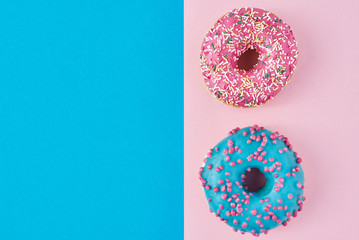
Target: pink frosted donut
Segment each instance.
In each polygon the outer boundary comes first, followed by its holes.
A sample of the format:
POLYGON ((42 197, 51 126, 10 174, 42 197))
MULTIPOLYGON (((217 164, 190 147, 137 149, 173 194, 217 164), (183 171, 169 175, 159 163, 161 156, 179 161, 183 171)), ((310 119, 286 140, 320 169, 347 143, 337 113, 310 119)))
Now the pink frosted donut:
POLYGON ((259 106, 267 102, 275 96, 288 82, 293 73, 297 63, 298 55, 297 43, 290 27, 274 14, 262 9, 254 8, 242 8, 240 9, 235 9, 221 17, 213 26, 206 35, 204 39, 200 55, 202 71, 207 88, 217 99, 229 105, 239 107, 252 107, 259 106), (257 64, 248 71, 238 68, 238 58, 250 48, 256 49, 259 55, 257 64))

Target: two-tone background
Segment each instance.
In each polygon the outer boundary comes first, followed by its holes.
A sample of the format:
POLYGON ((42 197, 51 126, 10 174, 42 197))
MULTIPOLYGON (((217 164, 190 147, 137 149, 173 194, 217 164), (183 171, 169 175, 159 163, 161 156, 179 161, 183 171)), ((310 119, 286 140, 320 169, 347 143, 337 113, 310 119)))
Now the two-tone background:
POLYGON ((0 239, 8 240, 77 239, 188 239, 192 240, 233 239, 251 239, 252 236, 235 233, 209 212, 198 178, 198 171, 204 154, 234 127, 241 127, 256 123, 287 135, 302 158, 306 181, 305 195, 308 199, 301 214, 284 228, 279 226, 262 239, 355 239, 358 233, 357 148, 359 109, 356 104, 359 100, 357 71, 358 45, 357 15, 358 3, 350 0, 338 1, 278 1, 191 0, 179 1, 94 1, 27 1, 15 0, 0 2, 0 239), (253 109, 235 109, 218 102, 207 91, 203 83, 199 65, 199 50, 204 34, 220 16, 234 8, 248 6, 260 7, 274 12, 292 26, 300 50, 298 66, 289 85, 273 100, 262 107, 253 109))

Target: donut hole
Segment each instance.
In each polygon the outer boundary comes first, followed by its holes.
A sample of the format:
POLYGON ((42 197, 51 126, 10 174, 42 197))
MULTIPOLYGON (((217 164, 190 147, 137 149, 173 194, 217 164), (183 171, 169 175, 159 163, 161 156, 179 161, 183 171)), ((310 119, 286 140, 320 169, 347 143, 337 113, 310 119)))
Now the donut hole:
POLYGON ((237 63, 239 69, 247 71, 251 69, 258 63, 259 59, 259 55, 258 51, 254 48, 250 48, 240 55, 238 60, 237 63))
POLYGON ((243 181, 244 187, 250 192, 256 192, 264 188, 266 184, 267 180, 263 173, 257 168, 251 168, 247 170, 244 176, 243 181))

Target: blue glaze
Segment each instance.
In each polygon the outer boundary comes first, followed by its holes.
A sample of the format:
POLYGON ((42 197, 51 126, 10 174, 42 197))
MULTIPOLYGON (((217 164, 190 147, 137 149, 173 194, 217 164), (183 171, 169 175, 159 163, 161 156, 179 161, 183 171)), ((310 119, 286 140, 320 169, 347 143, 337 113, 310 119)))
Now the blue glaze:
POLYGON ((204 188, 205 194, 209 204, 210 210, 220 215, 217 217, 227 220, 227 224, 237 230, 258 234, 274 228, 288 220, 288 215, 292 216, 301 208, 303 196, 304 175, 300 164, 297 163, 297 157, 294 151, 290 150, 288 141, 285 137, 262 128, 256 128, 254 135, 257 136, 264 133, 265 137, 261 137, 260 141, 253 140, 248 145, 247 141, 251 138, 251 127, 247 127, 236 132, 232 135, 224 139, 216 145, 206 159, 205 167, 201 169, 201 179, 206 183, 204 188), (263 173, 267 180, 265 186, 258 191, 252 193, 246 190, 243 184, 243 180, 241 176, 250 168, 257 168, 263 173), (256 152, 265 138, 267 138, 267 142, 262 151, 266 151, 262 161, 254 159, 250 161, 246 158, 256 152), (243 152, 235 151, 231 154, 225 154, 223 149, 229 149, 228 141, 233 140, 233 147, 237 146, 243 152), (228 199, 239 192, 239 203, 241 203, 242 212, 237 214, 237 203, 235 199, 228 203, 228 199), (265 172, 265 168, 270 169, 275 162, 281 164, 280 169, 274 168, 273 172, 265 172), (223 193, 221 187, 226 186, 227 180, 232 184, 230 193, 227 187, 223 193), (280 186, 280 179, 284 179, 283 185, 278 192, 275 189, 275 185, 280 186), (227 216, 226 211, 236 210, 236 215, 227 216), (280 224, 269 215, 270 211, 280 220, 280 224), (278 206, 286 207, 286 210, 273 210, 273 206, 280 207, 278 206), (245 195, 249 196, 249 203, 245 205, 242 201, 246 200, 245 195), (269 204, 273 205, 267 211, 263 208, 269 204), (223 169, 217 173, 216 169, 222 164, 223 169), (250 212, 254 209, 258 212, 255 216, 250 212), (263 225, 262 227, 255 222, 259 219, 263 225), (275 136, 275 145, 269 135, 275 136), (222 199, 224 193, 228 195, 227 199, 222 199), (220 188, 218 192, 212 191, 216 187, 220 188), (231 161, 235 161, 235 166, 230 166, 231 161), (264 220, 265 216, 270 216, 270 220, 264 220), (242 160, 242 164, 237 163, 238 158, 242 160), (232 202, 236 204, 235 208, 230 206, 232 202), (224 180, 224 184, 219 184, 219 180, 224 180), (247 227, 242 227, 243 222, 247 224, 247 227), (244 131, 248 132, 246 136, 242 135, 244 131), (208 169, 208 164, 212 164, 212 168, 208 169), (207 185, 211 186, 209 190, 205 189, 207 185), (277 202, 280 198, 284 201, 281 203, 277 202), (280 149, 287 149, 280 154, 280 149), (230 157, 229 161, 225 160, 226 156, 230 157), (230 176, 226 176, 226 172, 230 172, 230 176), (290 178, 285 174, 291 173, 290 178), (249 222, 245 219, 250 216, 249 222), (235 183, 239 180, 239 186, 235 183), (261 200, 269 199, 261 203, 261 200), (224 208, 220 209, 220 203, 224 208), (299 169, 293 171, 297 166, 299 169), (293 197, 290 200, 290 193, 293 197), (273 162, 268 161, 273 158, 273 162), (263 163, 266 159, 268 163, 263 163), (239 222, 236 225, 235 220, 239 222), (291 175, 295 172, 295 176, 291 175))

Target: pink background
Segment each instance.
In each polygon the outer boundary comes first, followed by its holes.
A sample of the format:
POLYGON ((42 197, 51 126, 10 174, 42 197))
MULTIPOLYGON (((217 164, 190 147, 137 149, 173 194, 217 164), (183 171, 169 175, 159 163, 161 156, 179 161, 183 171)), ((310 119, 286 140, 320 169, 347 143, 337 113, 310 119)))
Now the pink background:
POLYGON ((248 234, 244 235, 235 232, 213 215, 209 213, 208 208, 198 176, 198 172, 204 156, 210 148, 227 135, 228 131, 235 127, 244 127, 256 123, 272 130, 277 130, 288 137, 298 153, 303 159, 303 167, 305 175, 305 195, 307 199, 302 212, 285 227, 280 226, 259 238, 266 239, 337 239, 342 238, 353 239, 359 237, 359 190, 357 173, 359 169, 358 145, 359 139, 359 108, 356 104, 359 100, 359 66, 358 1, 281 0, 236 1, 232 0, 213 1, 207 0, 185 0, 185 101, 185 240, 218 239, 258 239, 248 234), (261 107, 252 109, 239 109, 228 106, 218 101, 206 90, 200 70, 199 53, 202 40, 205 34, 217 19, 230 10, 247 6, 263 8, 276 14, 291 26, 299 46, 299 62, 290 83, 272 100, 261 107))

